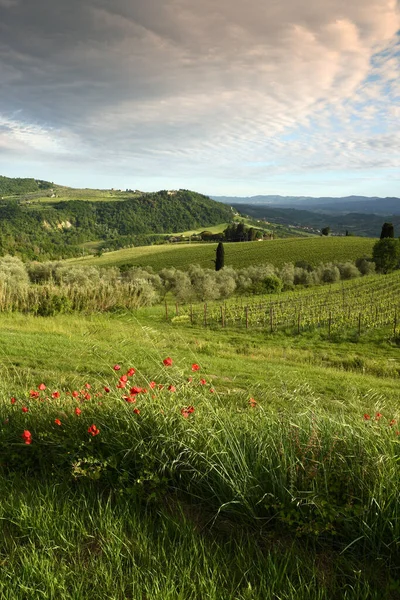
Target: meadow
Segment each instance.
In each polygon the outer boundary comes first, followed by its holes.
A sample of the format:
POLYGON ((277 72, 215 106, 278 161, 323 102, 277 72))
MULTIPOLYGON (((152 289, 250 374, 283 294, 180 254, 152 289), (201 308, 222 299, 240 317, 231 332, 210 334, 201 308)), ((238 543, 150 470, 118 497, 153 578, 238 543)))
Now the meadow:
MULTIPOLYGON (((335 261, 354 261, 358 258, 365 256, 371 256, 373 244, 377 241, 372 238, 350 237, 316 237, 280 239, 257 242, 225 243, 225 265, 238 268, 268 263, 281 268, 286 262, 306 261, 313 265, 335 261)), ((81 257, 68 260, 69 264, 82 265, 105 266, 118 266, 125 265, 151 267, 156 271, 169 267, 185 270, 191 265, 197 264, 205 268, 213 268, 217 243, 192 243, 190 244, 176 244, 130 248, 105 253, 101 256, 96 257, 92 256, 81 257)))
POLYGON ((400 526, 398 510, 399 429, 398 340, 389 327, 370 331, 358 337, 351 332, 334 342, 317 330, 300 336, 279 332, 207 329, 165 322, 159 306, 122 314, 62 315, 51 317, 0 313, 1 419, 0 437, 1 488, 0 597, 7 599, 47 598, 104 599, 221 600, 398 598, 400 526))

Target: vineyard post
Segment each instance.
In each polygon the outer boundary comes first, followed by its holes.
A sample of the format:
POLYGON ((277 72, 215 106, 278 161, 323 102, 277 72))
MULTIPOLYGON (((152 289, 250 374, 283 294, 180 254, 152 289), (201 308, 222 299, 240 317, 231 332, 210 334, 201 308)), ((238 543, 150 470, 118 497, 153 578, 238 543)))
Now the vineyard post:
POLYGON ((246 306, 245 309, 246 326, 246 329, 248 329, 249 322, 248 319, 248 306, 246 306))
POLYGON ((361 312, 359 312, 358 321, 358 333, 360 336, 361 332, 361 312))
POLYGON ((168 320, 168 308, 167 301, 165 301, 165 308, 166 320, 168 320))
POLYGON ((205 303, 204 306, 204 325, 206 328, 207 324, 207 303, 205 303))

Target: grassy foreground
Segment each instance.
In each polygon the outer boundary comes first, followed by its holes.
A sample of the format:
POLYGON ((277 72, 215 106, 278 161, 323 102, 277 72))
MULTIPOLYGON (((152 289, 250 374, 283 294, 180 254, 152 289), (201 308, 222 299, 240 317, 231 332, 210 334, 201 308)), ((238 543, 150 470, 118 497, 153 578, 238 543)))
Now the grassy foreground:
MULTIPOLYGON (((300 260, 306 261, 313 265, 330 262, 353 261, 360 257, 372 255, 372 247, 376 240, 372 238, 359 238, 351 237, 326 237, 292 238, 258 242, 225 243, 225 265, 239 268, 268 263, 280 267, 289 262, 295 263, 300 260)), ((99 257, 90 256, 72 259, 68 259, 69 263, 78 265, 119 266, 123 264, 128 264, 140 266, 152 266, 156 272, 166 267, 174 267, 183 270, 194 264, 198 264, 204 268, 214 268, 215 253, 217 244, 211 243, 203 244, 182 244, 129 248, 106 253, 99 257)))
POLYGON ((364 335, 358 342, 351 335, 334 345, 319 335, 292 337, 255 332, 207 331, 164 324, 155 308, 131 316, 61 316, 49 318, 0 314, 1 422, 0 438, 1 488, 0 597, 8 599, 43 598, 103 598, 190 599, 399 598, 400 528, 398 494, 400 438, 397 434, 400 396, 398 347, 387 330, 364 335), (133 366, 126 387, 116 387, 133 366), (31 444, 24 443, 23 430, 31 433, 31 444), (162 361, 172 356, 172 366, 162 361))

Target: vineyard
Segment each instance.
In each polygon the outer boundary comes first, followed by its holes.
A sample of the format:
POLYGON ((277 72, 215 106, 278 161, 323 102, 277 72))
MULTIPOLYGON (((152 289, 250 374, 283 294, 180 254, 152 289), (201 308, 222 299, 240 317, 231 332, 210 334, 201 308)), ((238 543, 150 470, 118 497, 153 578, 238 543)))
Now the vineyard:
MULTIPOLYGON (((286 263, 294 263, 301 260, 315 266, 321 263, 353 261, 360 257, 372 255, 372 248, 376 240, 372 238, 350 237, 341 237, 290 238, 259 242, 235 242, 225 243, 225 266, 239 268, 268 263, 280 268, 286 263)), ((80 258, 68 259, 68 263, 78 265, 91 265, 105 267, 125 265, 151 267, 157 272, 164 268, 174 267, 181 270, 187 270, 190 265, 197 264, 205 268, 214 269, 215 252, 217 244, 213 243, 192 243, 148 246, 129 248, 106 253, 98 257, 91 256, 80 258)))
POLYGON ((360 335, 363 330, 392 325, 396 333, 398 315, 400 315, 400 272, 388 275, 376 275, 329 286, 271 296, 234 299, 223 304, 211 303, 199 305, 187 305, 171 307, 165 306, 166 318, 175 322, 186 322, 197 325, 242 328, 261 328, 271 333, 284 330, 297 333, 323 327, 329 336, 334 332, 352 329, 356 329, 360 335))

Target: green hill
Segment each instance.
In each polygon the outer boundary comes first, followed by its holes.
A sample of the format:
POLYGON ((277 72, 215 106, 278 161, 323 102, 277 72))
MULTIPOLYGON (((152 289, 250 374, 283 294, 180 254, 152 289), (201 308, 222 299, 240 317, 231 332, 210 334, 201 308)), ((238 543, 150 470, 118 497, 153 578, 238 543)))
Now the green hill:
MULTIPOLYGON (((93 190, 88 190, 87 199, 83 199, 82 189, 75 199, 71 190, 69 200, 47 197, 45 203, 37 199, 39 186, 47 183, 34 180, 21 180, 20 194, 0 200, 0 254, 17 254, 23 258, 40 260, 65 258, 82 254, 82 244, 95 241, 108 248, 116 248, 151 243, 158 240, 160 235, 178 231, 208 227, 232 221, 233 215, 232 208, 212 200, 206 196, 187 190, 169 192, 164 190, 154 193, 141 194, 133 193, 119 193, 116 198, 99 201, 98 197, 93 198, 93 190), (26 197, 28 188, 32 188, 37 187, 31 200, 26 197)), ((17 190, 18 185, 11 186, 7 179, 8 192, 17 190)))
MULTIPOLYGON (((269 263, 279 267, 288 262, 303 260, 315 265, 332 261, 353 261, 362 256, 372 256, 372 247, 376 240, 372 238, 345 237, 292 238, 258 242, 225 243, 225 265, 238 268, 252 265, 269 263)), ((177 244, 123 249, 118 251, 106 253, 99 257, 92 256, 75 259, 71 262, 82 265, 113 266, 129 265, 150 266, 157 271, 165 267, 175 267, 182 270, 187 269, 190 264, 198 264, 204 267, 213 268, 217 243, 197 244, 191 244, 177 244)))
POLYGON ((49 182, 41 180, 37 180, 32 178, 9 178, 4 176, 0 176, 0 196, 11 196, 38 192, 52 188, 53 184, 49 182))

